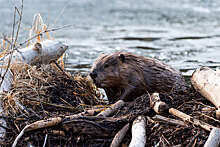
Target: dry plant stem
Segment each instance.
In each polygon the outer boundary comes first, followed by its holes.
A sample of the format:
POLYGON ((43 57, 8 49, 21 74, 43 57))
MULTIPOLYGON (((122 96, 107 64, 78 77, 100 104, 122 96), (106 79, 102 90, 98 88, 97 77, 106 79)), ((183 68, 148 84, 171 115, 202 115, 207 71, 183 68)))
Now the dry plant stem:
POLYGON ((61 27, 60 27, 46 30, 40 33, 35 35, 22 43, 20 43, 20 47, 21 46, 36 38, 39 36, 41 36, 46 33, 51 32, 53 32, 61 29, 66 28, 73 26, 74 25, 66 25, 61 27))
POLYGON ((114 112, 123 106, 124 106, 125 102, 122 100, 117 101, 115 104, 114 104, 110 106, 110 107, 105 110, 101 112, 96 116, 100 117, 99 116, 107 117, 114 113, 114 112))
POLYGON ((129 147, 144 147, 146 142, 146 120, 144 116, 138 116, 134 121, 132 125, 132 137, 131 141, 129 145, 129 147))
MULTIPOLYGON (((14 19, 12 31, 12 40, 11 49, 13 54, 15 44, 16 44, 18 37, 21 23, 23 10, 23 0, 22 0, 21 5, 21 13, 18 14, 20 15, 17 29, 15 41, 14 39, 15 25, 16 21, 15 23, 16 15, 16 8, 18 13, 19 12, 17 8, 15 6, 14 19)), ((2 85, 5 80, 5 76, 7 79, 8 77, 7 82, 4 83, 10 83, 12 80, 12 74, 9 68, 11 63, 12 55, 12 53, 9 57, 8 63, 7 64, 7 68, 3 70, 2 69, 1 78, 0 87, 2 87, 2 85)), ((0 135, 1 141, 4 140, 6 132, 5 128, 1 127, 0 128, 0 135)), ((6 121, 4 119, 0 119, 1 123, 2 126, 7 127, 6 121)), ((1 99, 0 102, 0 114, 3 114, 2 101, 1 99)), ((3 92, 3 89, 0 88, 0 92, 3 92)), ((8 90, 11 86, 7 86, 8 90)))
MULTIPOLYGON (((220 107, 220 83, 220 72, 218 71, 213 70, 207 67, 201 67, 203 68, 199 68, 195 71, 194 72, 191 79, 192 84, 197 91, 207 99, 215 105, 217 109, 219 109, 220 107)), ((220 111, 218 110, 217 110, 216 114, 217 118, 220 118, 220 111)))
POLYGON ((130 125, 129 124, 129 123, 125 125, 115 136, 110 146, 111 147, 119 147, 122 141, 128 130, 130 125))
POLYGON ((197 139, 198 135, 199 137, 200 132, 196 132, 198 133, 194 136, 193 137, 190 142, 186 147, 194 147, 196 143, 197 139))
POLYGON ((194 118, 176 109, 172 108, 170 108, 169 111, 169 113, 178 117, 182 119, 183 121, 188 122, 196 126, 198 126, 208 131, 211 131, 212 128, 216 128, 215 127, 200 120, 194 118))
POLYGON ((20 29, 21 21, 22 21, 23 7, 23 0, 22 0, 21 7, 21 12, 18 12, 20 11, 16 8, 18 7, 15 7, 14 18, 13 28, 12 35, 12 43, 11 47, 12 53, 10 54, 8 62, 7 67, 3 75, 4 76, 1 76, 2 79, 0 85, 1 86, 4 80, 4 78, 8 71, 10 66, 12 57, 13 57, 13 53, 15 45, 17 41, 20 29), (19 18, 17 30, 15 40, 14 39, 15 23, 16 15, 16 11, 17 11, 20 17, 19 18))
POLYGON ((220 129, 218 128, 213 128, 210 133, 208 138, 204 146, 205 147, 218 147, 220 143, 220 129))
POLYGON ((28 125, 24 127, 24 128, 16 138, 12 146, 13 147, 15 147, 17 144, 19 140, 23 135, 26 132, 38 129, 43 128, 54 126, 58 124, 62 121, 62 118, 60 117, 55 117, 57 118, 52 118, 45 120, 41 120, 28 125))
POLYGON ((174 119, 168 118, 160 115, 156 115, 151 119, 158 121, 162 121, 167 123, 173 125, 185 126, 186 128, 187 124, 182 121, 174 119))

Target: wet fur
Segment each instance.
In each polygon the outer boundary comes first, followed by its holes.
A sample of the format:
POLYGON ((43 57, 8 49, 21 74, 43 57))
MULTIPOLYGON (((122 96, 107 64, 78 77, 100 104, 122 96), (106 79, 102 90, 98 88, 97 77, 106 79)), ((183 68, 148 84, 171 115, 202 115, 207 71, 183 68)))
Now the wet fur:
POLYGON ((109 99, 109 100, 113 102, 117 99, 122 99, 126 101, 132 100, 144 93, 149 92, 149 93, 157 91, 162 93, 166 92, 170 92, 175 89, 178 90, 185 90, 185 82, 181 74, 172 68, 165 64, 155 59, 139 56, 130 53, 122 52, 113 53, 108 55, 103 55, 98 58, 95 62, 90 72, 97 72, 97 77, 93 79, 97 87, 104 88, 109 99))

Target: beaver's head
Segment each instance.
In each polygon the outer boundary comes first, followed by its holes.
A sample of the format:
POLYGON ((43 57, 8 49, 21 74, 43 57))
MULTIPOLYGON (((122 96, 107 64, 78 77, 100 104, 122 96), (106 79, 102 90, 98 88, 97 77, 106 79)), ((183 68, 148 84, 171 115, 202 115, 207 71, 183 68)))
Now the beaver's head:
POLYGON ((93 80, 97 87, 101 88, 114 87, 119 87, 122 80, 120 74, 122 67, 123 69, 123 64, 125 60, 125 58, 124 54, 119 52, 120 53, 115 53, 107 55, 105 54, 102 55, 96 60, 91 69, 90 76, 93 80))

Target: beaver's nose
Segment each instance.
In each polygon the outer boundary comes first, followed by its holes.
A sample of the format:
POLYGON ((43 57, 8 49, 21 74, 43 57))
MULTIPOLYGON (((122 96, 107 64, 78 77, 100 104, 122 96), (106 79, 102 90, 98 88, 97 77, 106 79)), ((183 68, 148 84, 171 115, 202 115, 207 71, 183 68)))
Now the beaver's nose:
POLYGON ((97 72, 94 71, 90 73, 90 77, 93 79, 95 79, 97 76, 97 72))

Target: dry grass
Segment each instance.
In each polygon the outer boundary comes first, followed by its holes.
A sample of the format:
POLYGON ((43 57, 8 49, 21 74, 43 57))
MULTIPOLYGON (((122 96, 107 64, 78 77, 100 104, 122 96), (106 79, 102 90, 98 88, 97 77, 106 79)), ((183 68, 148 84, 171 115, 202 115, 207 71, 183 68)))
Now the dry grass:
POLYGON ((26 65, 28 64, 16 64, 11 66, 14 76, 14 80, 12 86, 12 88, 10 92, 4 94, 4 108, 7 115, 16 117, 20 115, 25 114, 27 118, 34 115, 38 117, 40 114, 41 118, 45 118, 56 115, 66 115, 66 113, 79 112, 86 108, 92 105, 97 105, 105 103, 100 100, 100 94, 92 83, 87 77, 83 77, 79 75, 75 75, 73 78, 70 74, 60 70, 54 65, 42 65, 41 67, 26 65))

